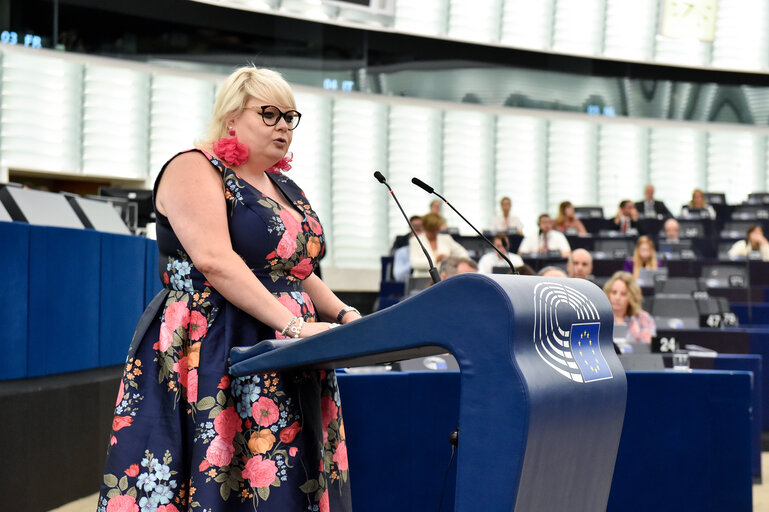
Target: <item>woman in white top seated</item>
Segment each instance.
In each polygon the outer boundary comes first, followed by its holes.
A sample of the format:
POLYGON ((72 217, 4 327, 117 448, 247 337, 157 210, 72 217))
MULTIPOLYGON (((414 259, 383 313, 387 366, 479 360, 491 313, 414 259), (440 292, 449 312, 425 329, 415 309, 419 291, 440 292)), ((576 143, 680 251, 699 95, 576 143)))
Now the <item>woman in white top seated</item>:
MULTIPOLYGON (((483 273, 493 273, 494 267, 509 267, 507 263, 497 252, 492 250, 483 255, 478 262, 478 272, 483 273)), ((524 263, 522 259, 519 255, 509 252, 509 241, 506 235, 501 233, 494 236, 493 241, 494 246, 501 252, 506 255, 516 269, 520 268, 524 263)))
POLYGON ((689 204, 682 207, 682 216, 688 218, 708 218, 712 220, 716 219, 716 213, 714 208, 707 203, 704 192, 699 189, 695 189, 692 194, 692 198, 689 204))
POLYGON ((729 257, 733 259, 745 258, 750 256, 750 254, 756 252, 760 254, 761 260, 765 261, 769 261, 769 243, 763 233, 763 228, 759 225, 753 225, 748 228, 746 239, 735 242, 728 252, 729 257))
POLYGON ((527 254, 536 254, 549 255, 551 251, 558 251, 563 258, 567 258, 571 251, 570 244, 564 234, 557 230, 553 229, 553 221, 548 214, 540 214, 538 221, 540 231, 537 236, 527 236, 523 238, 518 250, 518 254, 522 255, 527 254))
MULTIPOLYGON (((440 233, 441 226, 445 225, 445 221, 439 214, 429 213, 422 218, 424 232, 418 235, 436 266, 447 257, 469 258, 469 254, 466 249, 457 242, 448 234, 440 233)), ((429 277, 429 264, 423 252, 416 239, 412 237, 409 242, 409 255, 414 277, 429 277)))
POLYGON ((502 212, 502 216, 496 217, 492 220, 491 231, 505 233, 513 232, 511 233, 523 234, 523 225, 519 217, 511 214, 511 208, 512 204, 509 197, 503 197, 500 201, 500 205, 502 212))

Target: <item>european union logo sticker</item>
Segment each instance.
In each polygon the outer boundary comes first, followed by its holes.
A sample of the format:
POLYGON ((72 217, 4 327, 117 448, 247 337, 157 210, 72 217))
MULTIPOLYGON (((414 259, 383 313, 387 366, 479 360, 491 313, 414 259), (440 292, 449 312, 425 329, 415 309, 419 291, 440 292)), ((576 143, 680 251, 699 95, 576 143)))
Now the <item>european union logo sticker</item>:
POLYGON ((570 333, 570 343, 572 355, 579 368, 585 382, 614 378, 604 357, 601 352, 598 341, 600 323, 591 323, 573 324, 570 333))

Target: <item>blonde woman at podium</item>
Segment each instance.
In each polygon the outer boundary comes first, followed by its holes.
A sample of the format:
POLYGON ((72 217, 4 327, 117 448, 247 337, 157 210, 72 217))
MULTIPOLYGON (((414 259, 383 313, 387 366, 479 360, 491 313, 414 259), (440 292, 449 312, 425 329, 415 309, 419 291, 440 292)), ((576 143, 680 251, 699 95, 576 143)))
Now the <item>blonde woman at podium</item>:
POLYGON ((154 188, 161 276, 164 288, 145 312, 136 331, 120 385, 98 511, 156 510, 166 512, 189 510, 279 512, 314 510, 321 511, 351 511, 348 459, 338 388, 334 371, 269 372, 233 379, 228 374, 228 357, 232 346, 250 346, 264 339, 309 336, 332 327, 320 319, 343 323, 359 318, 358 311, 342 303, 312 271, 324 252, 324 230, 308 199, 286 173, 291 168, 288 150, 301 118, 290 87, 277 72, 251 67, 240 68, 225 80, 218 95, 208 137, 194 149, 177 154, 162 169, 154 188))

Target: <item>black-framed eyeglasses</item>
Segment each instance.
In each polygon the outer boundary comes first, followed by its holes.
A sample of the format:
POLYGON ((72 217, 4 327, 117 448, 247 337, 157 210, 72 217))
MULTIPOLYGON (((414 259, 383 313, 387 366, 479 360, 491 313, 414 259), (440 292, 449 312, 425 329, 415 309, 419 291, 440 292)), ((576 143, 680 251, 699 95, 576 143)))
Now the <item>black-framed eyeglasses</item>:
POLYGON ((270 105, 264 105, 262 106, 248 106, 243 108, 254 110, 262 117, 264 123, 268 126, 274 126, 278 124, 281 118, 285 120, 289 130, 293 130, 298 126, 302 114, 295 110, 289 110, 283 113, 278 107, 270 105))

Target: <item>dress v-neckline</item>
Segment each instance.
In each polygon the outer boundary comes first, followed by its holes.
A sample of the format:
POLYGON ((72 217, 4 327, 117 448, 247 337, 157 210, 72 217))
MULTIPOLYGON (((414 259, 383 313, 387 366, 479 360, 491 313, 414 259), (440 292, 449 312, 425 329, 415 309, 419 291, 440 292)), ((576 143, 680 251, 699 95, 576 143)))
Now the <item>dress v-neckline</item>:
POLYGON ((299 214, 300 218, 298 220, 292 213, 292 217, 298 222, 303 223, 307 222, 307 217, 305 212, 303 212, 280 186, 278 182, 270 176, 270 173, 265 173, 267 177, 276 189, 278 193, 282 195, 291 208, 287 208, 278 201, 264 193, 246 179, 242 178, 243 182, 247 184, 252 190, 264 197, 273 201, 281 210, 290 209, 299 214))

